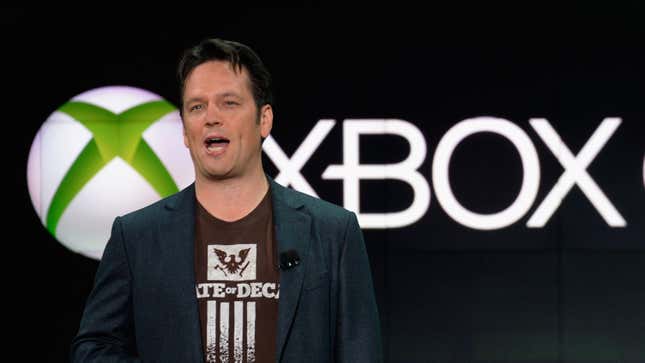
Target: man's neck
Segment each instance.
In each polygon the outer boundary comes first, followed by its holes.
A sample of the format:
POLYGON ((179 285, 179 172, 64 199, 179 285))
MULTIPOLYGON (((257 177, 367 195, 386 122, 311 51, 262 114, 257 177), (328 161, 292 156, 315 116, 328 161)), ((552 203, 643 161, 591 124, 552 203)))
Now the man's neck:
POLYGON ((196 197, 199 203, 212 215, 219 219, 226 221, 235 221, 241 219, 255 209, 263 199, 269 189, 269 183, 262 169, 254 175, 242 178, 235 178, 216 180, 210 180, 196 179, 195 183, 196 197))

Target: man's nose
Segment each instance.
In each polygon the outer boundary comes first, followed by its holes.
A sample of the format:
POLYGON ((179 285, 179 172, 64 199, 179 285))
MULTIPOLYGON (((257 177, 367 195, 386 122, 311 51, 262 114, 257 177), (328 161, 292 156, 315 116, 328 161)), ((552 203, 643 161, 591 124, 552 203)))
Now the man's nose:
POLYGON ((207 107, 206 118, 206 124, 209 125, 222 125, 223 121, 221 116, 222 116, 217 107, 214 103, 210 103, 207 107))

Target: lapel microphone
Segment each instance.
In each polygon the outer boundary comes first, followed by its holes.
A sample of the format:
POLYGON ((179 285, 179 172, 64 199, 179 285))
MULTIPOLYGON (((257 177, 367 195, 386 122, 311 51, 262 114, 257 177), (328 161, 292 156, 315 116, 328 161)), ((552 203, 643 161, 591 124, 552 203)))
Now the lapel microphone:
POLYGON ((280 256, 279 268, 282 270, 287 270, 293 268, 298 265, 299 265, 300 261, 299 255, 296 251, 292 249, 281 253, 280 256))

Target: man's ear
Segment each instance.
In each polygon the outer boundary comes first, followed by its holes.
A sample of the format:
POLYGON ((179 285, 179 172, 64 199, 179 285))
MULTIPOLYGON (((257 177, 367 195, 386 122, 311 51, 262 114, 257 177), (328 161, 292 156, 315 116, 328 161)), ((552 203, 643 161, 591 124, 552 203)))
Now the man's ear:
POLYGON ((260 127, 261 137, 264 139, 269 135, 272 128, 273 120, 273 116, 272 105, 266 104, 260 109, 260 127))
POLYGON ((184 144, 188 149, 189 145, 186 129, 182 117, 182 128, 183 140, 184 144))

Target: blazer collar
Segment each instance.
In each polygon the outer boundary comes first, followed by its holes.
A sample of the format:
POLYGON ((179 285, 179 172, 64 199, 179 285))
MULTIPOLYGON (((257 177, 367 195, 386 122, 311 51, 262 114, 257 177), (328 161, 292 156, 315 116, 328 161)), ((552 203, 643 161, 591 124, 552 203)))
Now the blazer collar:
POLYGON ((276 348, 277 361, 280 361, 283 350, 295 313, 301 294, 307 263, 306 259, 310 243, 311 217, 304 211, 303 203, 298 194, 280 185, 269 178, 273 204, 273 214, 275 229, 275 237, 278 243, 278 254, 294 249, 300 258, 300 264, 292 268, 280 271, 280 292, 276 342, 276 348))
POLYGON ((196 283, 194 262, 195 222, 196 201, 194 183, 183 190, 167 199, 164 206, 168 213, 164 214, 164 218, 159 221, 160 240, 163 253, 162 257, 166 262, 167 269, 164 273, 171 277, 177 284, 172 288, 177 289, 177 294, 180 298, 182 304, 189 313, 187 319, 178 323, 186 332, 184 340, 189 362, 203 362, 203 353, 198 306, 195 287, 196 283))

